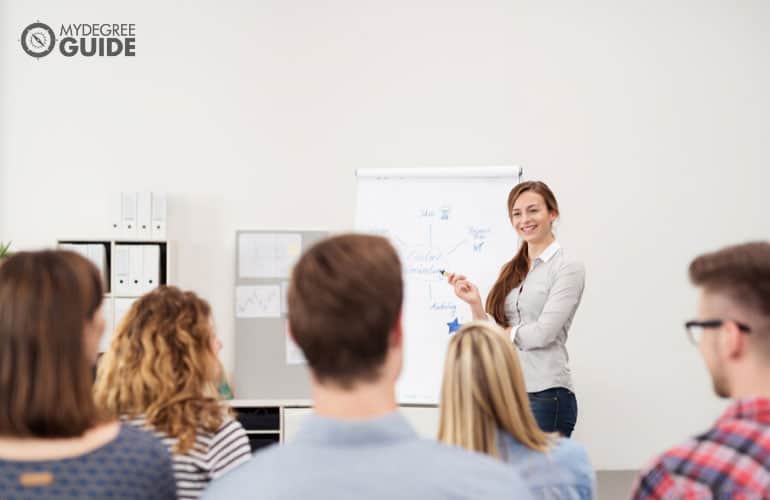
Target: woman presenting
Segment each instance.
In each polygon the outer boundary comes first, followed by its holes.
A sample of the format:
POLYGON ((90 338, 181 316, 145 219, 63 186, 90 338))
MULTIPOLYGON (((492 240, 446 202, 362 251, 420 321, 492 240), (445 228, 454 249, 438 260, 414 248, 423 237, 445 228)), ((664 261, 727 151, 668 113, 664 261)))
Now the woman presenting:
POLYGON ((512 224, 521 240, 521 245, 512 260, 504 265, 484 304, 477 287, 464 276, 450 273, 447 279, 458 297, 470 305, 474 319, 490 319, 504 327, 519 352, 531 408, 540 428, 547 432, 557 432, 569 438, 574 428, 577 417, 577 403, 568 362, 569 357, 565 346, 570 326, 581 299, 584 287, 585 271, 582 264, 569 259, 552 234, 552 224, 559 215, 558 205, 554 195, 544 182, 531 181, 521 183, 514 187, 508 197, 508 213, 512 224))

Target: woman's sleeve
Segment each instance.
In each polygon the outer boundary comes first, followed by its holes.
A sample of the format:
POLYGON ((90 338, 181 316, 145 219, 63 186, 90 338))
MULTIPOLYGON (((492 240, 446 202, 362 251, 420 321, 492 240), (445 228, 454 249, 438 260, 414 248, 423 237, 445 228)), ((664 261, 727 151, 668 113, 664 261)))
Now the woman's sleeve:
POLYGON ((218 431, 215 441, 212 445, 211 452, 211 479, 216 479, 249 460, 251 457, 251 450, 247 434, 238 420, 230 420, 223 428, 218 431))
POLYGON ((536 322, 519 324, 516 329, 514 343, 520 350, 530 350, 545 347, 554 341, 564 326, 573 316, 580 302, 584 288, 585 276, 585 268, 581 263, 571 262, 564 265, 559 271, 553 285, 550 290, 543 309, 536 322))

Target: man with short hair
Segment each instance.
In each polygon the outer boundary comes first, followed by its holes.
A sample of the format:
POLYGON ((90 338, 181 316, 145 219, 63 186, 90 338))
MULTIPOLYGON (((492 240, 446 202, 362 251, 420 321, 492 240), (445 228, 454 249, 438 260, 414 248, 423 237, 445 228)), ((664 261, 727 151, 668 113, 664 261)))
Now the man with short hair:
POLYGON ((755 242, 731 247, 696 258, 690 265, 690 280, 701 289, 697 319, 687 322, 686 326, 692 342, 697 345, 712 379, 716 395, 735 400, 711 429, 666 452, 641 474, 634 488, 633 499, 726 498, 758 499, 770 497, 770 242, 755 242))
POLYGON ((401 264, 393 247, 382 237, 350 234, 326 239, 309 249, 294 267, 288 296, 290 332, 309 363, 315 414, 307 416, 292 442, 257 453, 251 461, 211 485, 205 497, 212 499, 257 498, 397 499, 530 499, 528 489, 515 468, 484 456, 419 438, 398 411, 394 388, 403 362, 403 334, 401 320, 403 289, 401 264))

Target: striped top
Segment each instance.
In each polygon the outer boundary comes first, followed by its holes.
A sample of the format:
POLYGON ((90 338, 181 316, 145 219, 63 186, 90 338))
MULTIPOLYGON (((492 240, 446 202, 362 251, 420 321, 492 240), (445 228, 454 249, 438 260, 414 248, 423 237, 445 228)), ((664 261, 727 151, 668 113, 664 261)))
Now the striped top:
POLYGON ((229 417, 225 418, 220 428, 214 434, 203 431, 197 433, 194 446, 184 454, 174 454, 174 448, 178 442, 177 438, 169 436, 150 427, 144 417, 133 419, 126 419, 126 421, 136 427, 152 431, 163 443, 172 455, 173 463, 173 470, 177 488, 177 495, 179 499, 196 499, 200 497, 203 491, 211 480, 218 478, 251 458, 251 451, 247 434, 239 422, 229 417))

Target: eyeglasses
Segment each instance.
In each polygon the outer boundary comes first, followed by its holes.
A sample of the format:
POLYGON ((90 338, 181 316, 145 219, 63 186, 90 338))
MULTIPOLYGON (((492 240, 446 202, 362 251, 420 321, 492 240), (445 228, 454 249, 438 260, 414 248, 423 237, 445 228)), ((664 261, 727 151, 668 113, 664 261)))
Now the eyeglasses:
POLYGON ((751 333, 751 328, 746 324, 732 320, 713 319, 700 321, 696 320, 688 321, 685 324, 685 328, 688 334, 688 338, 693 345, 698 346, 703 336, 704 331, 708 329, 713 329, 722 327, 725 323, 730 322, 736 325, 737 328, 744 333, 751 333))

